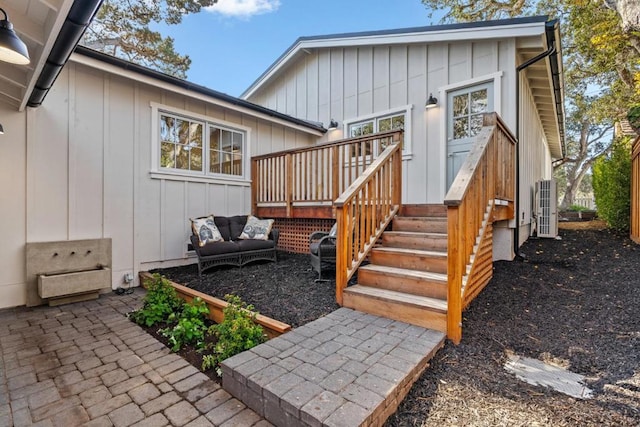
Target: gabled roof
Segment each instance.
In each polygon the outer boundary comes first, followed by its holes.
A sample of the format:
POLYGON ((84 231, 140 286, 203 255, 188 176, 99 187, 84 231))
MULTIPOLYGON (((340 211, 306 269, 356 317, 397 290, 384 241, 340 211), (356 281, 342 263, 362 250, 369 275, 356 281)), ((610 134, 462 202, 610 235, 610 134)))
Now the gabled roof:
POLYGON ((215 101, 218 105, 255 116, 277 121, 294 128, 317 135, 322 135, 327 131, 321 123, 313 122, 293 117, 227 94, 154 70, 83 46, 79 44, 75 49, 75 55, 71 58, 76 62, 95 67, 108 72, 113 72, 150 85, 180 92, 187 95, 199 95, 210 101, 215 101))
POLYGON ((526 70, 526 76, 529 80, 553 158, 561 158, 564 153, 564 103, 560 38, 559 27, 556 21, 549 21, 547 16, 536 16, 501 20, 428 26, 376 31, 333 34, 298 38, 240 97, 244 99, 248 99, 276 79, 301 57, 312 50, 347 47, 447 42, 504 38, 518 38, 526 41, 517 46, 518 61, 522 64, 548 50, 548 61, 538 61, 526 70))
POLYGON ((325 35, 300 37, 262 74, 241 94, 241 98, 247 99, 272 78, 296 57, 309 49, 337 47, 384 45, 411 43, 436 42, 474 39, 475 40, 500 37, 515 36, 539 35, 541 26, 549 19, 545 16, 537 16, 490 21, 462 23, 373 31, 331 34, 325 35))

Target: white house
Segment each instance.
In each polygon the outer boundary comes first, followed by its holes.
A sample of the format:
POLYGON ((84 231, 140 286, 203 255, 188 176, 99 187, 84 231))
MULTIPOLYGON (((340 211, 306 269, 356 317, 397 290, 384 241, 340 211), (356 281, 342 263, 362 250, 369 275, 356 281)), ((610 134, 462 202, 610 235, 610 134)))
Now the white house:
POLYGON ((541 17, 493 21, 308 37, 300 37, 243 93, 242 98, 292 116, 328 124, 333 118, 340 126, 317 141, 322 142, 400 127, 405 129, 403 156, 403 202, 411 204, 442 203, 448 190, 470 147, 470 137, 478 132, 482 124, 481 113, 489 111, 497 112, 519 139, 518 199, 516 203, 516 221, 496 223, 494 259, 513 259, 515 247, 528 238, 533 217, 533 194, 536 181, 552 177, 552 160, 563 156, 564 121, 561 46, 558 22, 541 17), (424 109, 430 97, 437 98, 436 108, 424 109), (515 237, 512 228, 518 228, 519 234, 515 237))
MULTIPOLYGON (((517 204, 521 243, 527 235, 531 217, 531 188, 538 179, 551 177, 551 159, 562 156, 562 83, 557 23, 535 18, 299 39, 240 99, 83 48, 74 48, 101 1, 61 1, 30 0, 30 8, 5 8, 19 35, 25 40, 31 54, 31 65, 22 66, 0 63, 0 120, 5 132, 0 138, 0 203, 2 207, 0 258, 0 308, 28 304, 35 284, 26 269, 26 243, 101 238, 112 238, 112 288, 122 285, 125 275, 152 268, 194 262, 187 252, 188 218, 212 212, 224 215, 249 213, 251 209, 250 157, 291 148, 309 146, 343 137, 402 125, 406 130, 403 160, 406 203, 441 203, 466 143, 463 137, 475 131, 476 112, 496 110, 520 137, 520 197, 517 204), (438 99, 438 108, 425 110, 425 103, 431 93, 438 99), (326 132, 330 118, 338 120, 342 129, 326 132), (459 113, 458 105, 470 105, 472 110, 459 113), (540 59, 520 71, 533 58, 540 59)), ((506 223, 499 258, 512 258, 511 235, 506 223)))

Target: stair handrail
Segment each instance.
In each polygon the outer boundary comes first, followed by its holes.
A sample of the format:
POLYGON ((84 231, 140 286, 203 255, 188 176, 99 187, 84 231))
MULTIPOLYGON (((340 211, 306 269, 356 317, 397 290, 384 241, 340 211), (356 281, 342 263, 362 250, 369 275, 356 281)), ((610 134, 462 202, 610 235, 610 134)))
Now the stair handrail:
MULTIPOLYGON (((462 282, 476 244, 476 237, 483 227, 483 220, 488 206, 490 210, 488 218, 491 222, 495 199, 513 202, 515 190, 515 159, 516 139, 508 127, 496 113, 488 113, 483 115, 483 127, 475 137, 475 141, 447 194, 444 202, 447 206, 448 228, 448 293, 447 336, 456 344, 460 342, 462 334, 463 289, 462 282)), ((508 218, 513 219, 513 211, 508 218)))
POLYGON ((285 150, 251 157, 252 212, 256 214, 258 206, 286 206, 287 217, 291 216, 294 204, 330 205, 375 159, 383 151, 386 140, 392 138, 397 131, 389 131, 349 138, 307 147, 285 150))
POLYGON ((340 306, 343 301, 343 294, 348 282, 400 208, 401 204, 402 180, 402 151, 403 130, 392 131, 392 142, 369 166, 334 202, 337 226, 336 259, 336 300, 340 306))

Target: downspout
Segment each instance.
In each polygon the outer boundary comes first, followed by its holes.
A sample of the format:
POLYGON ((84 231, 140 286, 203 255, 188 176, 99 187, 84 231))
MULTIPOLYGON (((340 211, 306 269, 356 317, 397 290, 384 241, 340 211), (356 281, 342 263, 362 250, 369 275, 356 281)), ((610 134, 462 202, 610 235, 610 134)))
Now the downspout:
MULTIPOLYGON (((521 258, 519 251, 519 237, 520 215, 519 209, 520 189, 520 122, 520 72, 537 62, 545 58, 557 53, 555 35, 555 30, 558 24, 557 19, 546 23, 545 33, 549 46, 547 50, 517 66, 516 81, 516 163, 515 167, 516 183, 516 194, 514 204, 514 210, 516 214, 516 226, 514 232, 514 251, 516 259, 521 258)), ((554 80, 554 92, 556 99, 556 104, 558 101, 559 91, 556 87, 556 76, 553 76, 554 80)))

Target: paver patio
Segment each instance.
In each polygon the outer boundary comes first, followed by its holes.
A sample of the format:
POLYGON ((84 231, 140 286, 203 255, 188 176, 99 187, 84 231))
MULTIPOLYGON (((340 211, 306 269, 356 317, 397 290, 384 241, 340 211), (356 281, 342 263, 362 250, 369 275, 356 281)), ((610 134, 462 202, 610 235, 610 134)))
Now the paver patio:
POLYGON ((225 366, 225 385, 231 394, 125 317, 125 313, 141 306, 145 290, 137 289, 130 295, 104 294, 97 300, 54 307, 14 308, 0 311, 0 426, 226 426, 269 426, 267 419, 278 425, 378 425, 393 412, 416 378, 427 366, 428 361, 443 342, 444 334, 346 309, 342 309, 228 360, 225 366), (231 395, 243 398, 245 404, 231 395))

